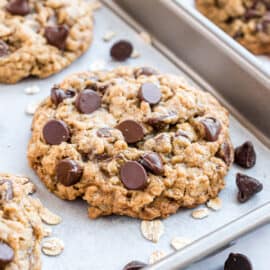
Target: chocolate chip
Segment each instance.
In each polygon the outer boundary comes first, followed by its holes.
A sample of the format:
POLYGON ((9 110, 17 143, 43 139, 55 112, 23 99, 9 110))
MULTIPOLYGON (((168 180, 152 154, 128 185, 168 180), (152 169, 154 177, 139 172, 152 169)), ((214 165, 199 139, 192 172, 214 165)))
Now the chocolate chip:
POLYGON ((8 55, 9 51, 8 46, 3 40, 0 40, 0 57, 2 57, 8 55))
POLYGON ((156 175, 161 175, 164 173, 164 169, 162 160, 159 154, 154 152, 150 152, 150 153, 143 154, 140 160, 139 161, 143 166, 145 169, 151 172, 156 175))
POLYGON ((243 174, 237 173, 236 179, 236 183, 237 185, 239 190, 238 195, 238 201, 242 203, 243 203, 249 200, 252 196, 261 191, 262 191, 263 187, 262 183, 260 182, 256 179, 249 176, 243 174))
POLYGON ((212 142, 217 140, 219 135, 221 131, 221 126, 220 122, 216 119, 212 117, 208 117, 208 118, 203 119, 202 118, 201 123, 204 127, 204 132, 205 130, 204 136, 205 140, 212 142))
POLYGON ((224 270, 252 270, 253 268, 251 263, 248 258, 244 255, 239 253, 231 253, 226 261, 224 266, 224 270))
POLYGON ((246 11, 244 15, 244 18, 247 20, 249 20, 253 18, 256 18, 261 17, 261 13, 255 9, 250 9, 246 10, 246 11))
POLYGON ((256 153, 253 145, 252 142, 248 141, 247 141, 235 149, 235 163, 244 168, 252 168, 256 163, 256 153))
POLYGON ((75 104, 75 105, 79 112, 86 114, 89 114, 97 110, 101 105, 101 98, 99 94, 94 91, 90 89, 86 89, 80 93, 76 99, 75 104))
POLYGON ((148 103, 152 105, 154 105, 160 102, 161 96, 161 92, 159 87, 158 87, 154 84, 150 82, 143 83, 139 91, 138 96, 141 100, 143 100, 148 103))
POLYGON ((222 143, 218 152, 217 153, 217 157, 221 158, 228 166, 232 163, 233 159, 233 154, 232 149, 229 143, 225 142, 223 143, 222 143))
POLYGON ((141 67, 143 68, 136 69, 134 73, 135 77, 137 78, 142 75, 146 76, 150 76, 158 74, 157 71, 150 67, 141 67))
POLYGON ((30 13, 30 8, 29 4, 27 0, 12 0, 7 4, 6 9, 7 11, 14 15, 19 15, 24 16, 30 13))
POLYGON ((122 269, 125 270, 138 270, 142 269, 148 265, 144 263, 139 261, 133 261, 129 263, 122 269))
POLYGON ((147 183, 147 176, 146 172, 144 168, 141 164, 136 161, 129 161, 122 165, 122 166, 120 170, 120 177, 122 182, 127 189, 134 190, 140 190, 144 189, 147 183))
POLYGON ((110 130, 110 128, 100 128, 97 132, 97 136, 100 137, 106 137, 104 138, 110 137, 112 136, 110 130))
POLYGON ((50 120, 44 125, 43 130, 43 136, 47 144, 54 145, 58 145, 62 143, 63 142, 67 142, 70 138, 70 132, 66 123, 60 120, 50 120))
POLYGON ((8 201, 13 199, 13 185, 11 181, 7 179, 2 179, 4 180, 0 180, 0 185, 2 185, 6 183, 7 185, 7 189, 4 195, 3 193, 0 198, 2 200, 8 201))
POLYGON ((144 135, 144 132, 142 127, 137 121, 131 120, 127 120, 123 121, 115 127, 121 131, 127 143, 135 143, 143 139, 144 135))
POLYGON ((49 44, 54 46, 60 49, 60 50, 64 50, 66 46, 66 41, 69 33, 69 29, 67 25, 59 25, 57 26, 47 26, 45 29, 45 34, 44 34, 49 44))
POLYGON ((75 161, 67 158, 62 160, 57 164, 56 171, 56 176, 58 181, 65 186, 70 186, 75 184, 80 181, 83 171, 82 167, 75 161))
POLYGON ((75 96, 75 92, 71 90, 66 90, 66 91, 57 87, 53 87, 51 90, 51 100, 55 105, 59 105, 64 99, 71 98, 74 96, 75 96))
POLYGON ((188 136, 187 132, 184 131, 179 129, 178 131, 177 129, 177 132, 175 134, 176 137, 184 137, 189 140, 190 140, 189 135, 188 136))
POLYGON ((3 242, 0 242, 0 269, 4 269, 7 265, 8 264, 13 260, 14 256, 14 252, 12 248, 7 244, 3 242))
POLYGON ((112 46, 112 47, 110 51, 111 57, 115 59, 117 61, 124 61, 131 56, 133 50, 133 46, 132 45, 129 41, 121 40, 117 42, 112 46))

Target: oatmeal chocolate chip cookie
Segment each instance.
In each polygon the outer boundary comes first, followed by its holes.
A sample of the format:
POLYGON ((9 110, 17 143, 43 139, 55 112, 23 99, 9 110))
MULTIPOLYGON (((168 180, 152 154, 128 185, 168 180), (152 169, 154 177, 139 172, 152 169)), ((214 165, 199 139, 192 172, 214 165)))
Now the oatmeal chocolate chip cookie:
POLYGON ((35 190, 34 185, 26 178, 4 174, 0 174, 0 269, 11 270, 19 269, 30 270, 41 270, 40 249, 40 243, 45 234, 44 228, 39 213, 43 207, 39 201, 30 196, 35 190))
POLYGON ((215 23, 249 50, 256 54, 270 54, 270 0, 196 0, 197 7, 201 12, 215 23))
POLYGON ((58 72, 67 66, 87 50, 92 39, 93 24, 92 17, 93 9, 92 5, 83 0, 44 0, 40 1, 30 0, 0 0, 0 83, 14 83, 28 76, 36 76, 42 78, 47 77, 58 72))
POLYGON ((230 141, 228 113, 211 95, 196 89, 189 85, 180 77, 158 73, 149 68, 120 67, 111 71, 86 72, 70 76, 61 83, 52 88, 50 97, 43 101, 35 114, 32 125, 32 136, 28 149, 28 158, 31 166, 49 189, 61 198, 71 200, 81 197, 89 203, 89 217, 94 218, 104 215, 119 214, 149 220, 159 217, 166 217, 174 213, 181 207, 193 207, 215 197, 224 186, 224 178, 232 162, 234 152, 230 141))

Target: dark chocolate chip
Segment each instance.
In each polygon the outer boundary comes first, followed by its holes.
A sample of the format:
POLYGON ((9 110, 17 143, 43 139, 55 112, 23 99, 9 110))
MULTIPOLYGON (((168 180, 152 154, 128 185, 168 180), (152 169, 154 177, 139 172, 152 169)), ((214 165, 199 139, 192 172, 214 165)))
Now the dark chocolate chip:
POLYGON ((3 242, 0 242, 0 269, 5 269, 6 266, 13 260, 14 256, 14 252, 12 248, 7 244, 3 242))
POLYGON ((161 94, 162 95, 159 87, 154 84, 150 82, 145 82, 147 83, 142 84, 138 94, 139 98, 152 105, 154 105, 160 102, 161 98, 161 94))
POLYGON ((247 201, 257 193, 261 191, 262 191, 263 187, 262 183, 258 181, 258 180, 254 178, 243 174, 237 173, 236 179, 236 183, 238 187, 239 190, 238 195, 238 201, 242 203, 246 202, 247 201))
POLYGON ((128 161, 121 167, 120 172, 120 177, 122 182, 127 189, 134 190, 140 190, 144 189, 147 183, 147 176, 146 172, 144 168, 141 164, 136 161, 128 161))
POLYGON ((150 67, 142 67, 140 68, 135 70, 134 74, 136 78, 137 78, 142 75, 146 76, 150 76, 158 74, 157 71, 150 67))
POLYGON ((53 87, 51 90, 51 101, 56 105, 60 104, 64 99, 71 98, 75 96, 75 92, 71 90, 64 90, 57 87, 53 87))
POLYGON ((110 130, 112 129, 108 128, 101 128, 97 130, 97 136, 99 137, 103 137, 108 138, 106 137, 111 137, 111 133, 110 130))
POLYGON ((232 163, 233 159, 233 152, 231 147, 229 143, 225 142, 223 143, 222 143, 218 152, 217 153, 217 157, 221 158, 228 166, 232 163))
POLYGON ((161 175, 164 173, 164 169, 162 160, 159 154, 154 152, 150 152, 150 153, 143 154, 140 160, 139 161, 143 166, 145 169, 156 175, 161 175))
POLYGON ((13 185, 11 181, 7 179, 2 179, 4 180, 0 180, 0 185, 2 185, 6 183, 7 185, 7 189, 5 193, 6 194, 1 195, 0 193, 1 197, 1 201, 2 200, 8 201, 13 199, 13 185))
POLYGON ((212 117, 207 117, 209 118, 202 119, 201 122, 204 127, 204 136, 205 140, 212 142, 217 140, 219 135, 221 131, 221 126, 220 122, 216 119, 212 117))
POLYGON ((121 131, 127 143, 135 143, 143 139, 144 135, 144 132, 142 127, 137 121, 131 120, 127 120, 123 121, 115 127, 121 131))
POLYGON ((138 270, 142 269, 148 265, 144 263, 139 261, 132 261, 126 265, 123 269, 124 270, 138 270))
POLYGON ((2 40, 0 40, 0 57, 4 57, 4 56, 8 55, 9 51, 8 45, 2 40))
POLYGON ((238 253, 231 253, 226 261, 224 266, 224 270, 252 270, 253 268, 251 263, 249 259, 245 255, 238 253))
POLYGON ((189 140, 190 140, 189 135, 184 131, 179 129, 178 131, 177 129, 177 132, 175 134, 176 137, 184 137, 189 140))
POLYGON ((89 114, 97 110, 101 105, 101 99, 100 95, 96 92, 90 89, 86 89, 80 93, 76 99, 75 104, 75 105, 79 112, 86 114, 89 114))
POLYGON ((111 57, 115 59, 117 61, 124 61, 130 57, 132 53, 133 49, 133 48, 132 44, 129 41, 121 40, 117 42, 112 46, 112 47, 110 51, 111 57))
POLYGON ((24 16, 30 13, 30 7, 28 1, 29 0, 12 0, 7 4, 6 9, 7 11, 14 15, 19 15, 24 16))
POLYGON ((104 153, 102 154, 96 154, 95 157, 97 160, 102 161, 106 160, 111 159, 111 156, 108 154, 104 153))
POLYGON ((234 39, 239 39, 244 37, 244 34, 242 30, 240 29, 236 31, 233 36, 234 39))
POLYGON ((67 25, 59 25, 57 26, 47 26, 45 29, 45 34, 44 34, 49 44, 54 46, 60 49, 60 50, 64 50, 66 46, 66 41, 69 34, 69 29, 67 25))
POLYGON ((251 20, 249 19, 261 17, 261 14, 258 10, 254 9, 250 9, 246 10, 246 11, 244 15, 244 18, 247 20, 251 20))
POLYGON ((70 138, 70 132, 66 123, 60 120, 50 120, 44 125, 43 130, 43 136, 47 144, 54 145, 58 145, 62 143, 63 142, 67 142, 70 138))
POLYGON ((62 160, 57 164, 56 171, 56 176, 58 181, 65 186, 70 186, 75 184, 80 181, 83 171, 82 167, 75 161, 67 158, 62 160))
POLYGON ((244 168, 252 168, 256 163, 256 153, 253 145, 252 142, 248 141, 247 141, 235 149, 235 160, 234 158, 235 163, 244 168))

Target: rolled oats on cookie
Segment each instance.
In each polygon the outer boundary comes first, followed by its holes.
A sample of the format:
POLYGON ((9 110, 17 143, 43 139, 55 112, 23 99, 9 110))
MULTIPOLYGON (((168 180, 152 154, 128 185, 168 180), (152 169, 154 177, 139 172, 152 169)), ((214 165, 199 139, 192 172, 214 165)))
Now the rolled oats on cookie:
POLYGON ((87 50, 92 40, 93 24, 92 14, 94 9, 89 2, 84 0, 46 0, 42 1, 28 0, 21 1, 15 0, 0 0, 0 83, 15 83, 20 80, 29 76, 36 76, 42 78, 47 77, 62 70, 87 50))
POLYGON ((233 150, 229 134, 229 116, 227 111, 208 93, 199 90, 189 85, 179 76, 158 73, 156 70, 147 67, 135 68, 123 66, 110 71, 100 71, 86 72, 70 75, 61 83, 52 87, 51 96, 44 100, 35 113, 32 125, 32 135, 28 148, 28 159, 31 166, 50 191, 63 199, 74 200, 81 196, 89 205, 89 218, 113 214, 125 215, 146 220, 165 218, 184 207, 190 208, 203 204, 216 197, 225 185, 224 179, 233 160, 233 150))

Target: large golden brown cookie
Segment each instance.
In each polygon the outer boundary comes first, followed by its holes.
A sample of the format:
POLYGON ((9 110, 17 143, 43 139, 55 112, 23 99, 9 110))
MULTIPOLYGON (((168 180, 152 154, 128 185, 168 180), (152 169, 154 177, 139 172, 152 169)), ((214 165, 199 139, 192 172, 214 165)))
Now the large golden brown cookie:
POLYGON ((29 144, 28 157, 31 166, 49 189, 61 198, 71 200, 81 197, 89 203, 89 217, 94 218, 104 215, 119 214, 150 220, 159 217, 166 217, 174 213, 181 207, 193 207, 215 197, 224 186, 224 178, 231 164, 233 152, 230 140, 228 113, 212 96, 189 85, 179 76, 160 74, 149 68, 120 67, 111 71, 89 72, 75 74, 66 78, 61 84, 53 87, 51 96, 42 102, 35 114, 32 125, 32 137, 29 144))

